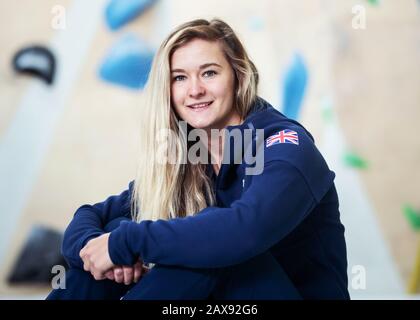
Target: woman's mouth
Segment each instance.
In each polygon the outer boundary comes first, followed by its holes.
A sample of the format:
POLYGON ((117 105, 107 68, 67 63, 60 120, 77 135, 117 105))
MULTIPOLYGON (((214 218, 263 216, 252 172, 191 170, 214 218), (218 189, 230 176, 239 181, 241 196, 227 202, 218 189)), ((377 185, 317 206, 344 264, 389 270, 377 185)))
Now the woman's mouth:
POLYGON ((188 105, 187 107, 195 111, 202 111, 208 108, 213 102, 214 101, 210 101, 208 102, 199 103, 188 105))

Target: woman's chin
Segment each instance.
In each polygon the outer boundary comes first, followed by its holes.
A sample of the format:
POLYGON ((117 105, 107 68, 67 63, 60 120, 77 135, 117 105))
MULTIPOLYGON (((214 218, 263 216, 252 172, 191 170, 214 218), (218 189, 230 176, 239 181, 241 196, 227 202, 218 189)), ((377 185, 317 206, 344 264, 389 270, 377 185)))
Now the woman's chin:
POLYGON ((196 121, 191 121, 189 122, 187 121, 191 127, 193 127, 195 129, 208 129, 211 125, 212 124, 208 121, 198 121, 194 120, 196 121))

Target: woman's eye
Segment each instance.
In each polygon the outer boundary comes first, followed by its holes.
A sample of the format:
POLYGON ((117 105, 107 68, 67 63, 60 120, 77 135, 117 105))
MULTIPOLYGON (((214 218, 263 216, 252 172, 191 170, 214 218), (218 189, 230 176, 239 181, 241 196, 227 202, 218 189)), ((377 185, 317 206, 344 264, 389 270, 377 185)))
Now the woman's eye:
POLYGON ((185 76, 181 75, 177 75, 179 76, 176 76, 172 79, 175 81, 181 81, 185 79, 185 76))
POLYGON ((205 72, 202 74, 206 77, 211 77, 217 74, 216 72, 212 70, 209 70, 205 72))

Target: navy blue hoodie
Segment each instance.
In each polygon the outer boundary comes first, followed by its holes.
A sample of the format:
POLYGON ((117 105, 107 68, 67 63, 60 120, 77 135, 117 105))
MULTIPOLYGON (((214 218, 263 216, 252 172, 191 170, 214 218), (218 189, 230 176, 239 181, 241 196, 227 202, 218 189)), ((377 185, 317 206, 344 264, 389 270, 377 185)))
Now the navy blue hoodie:
POLYGON ((206 208, 193 216, 168 220, 132 222, 130 211, 130 199, 133 189, 133 182, 129 183, 129 188, 119 195, 111 196, 103 202, 79 207, 65 232, 62 250, 64 256, 71 267, 84 267, 78 253, 89 240, 106 232, 111 232, 109 239, 109 253, 114 265, 132 265, 140 257, 147 263, 182 266, 196 268, 217 268, 238 264, 269 250, 277 259, 304 298, 321 299, 348 299, 347 282, 347 261, 344 228, 340 221, 339 204, 334 182, 335 175, 329 168, 318 150, 310 133, 296 121, 287 118, 262 99, 258 98, 242 125, 227 127, 228 132, 263 129, 264 139, 258 143, 258 135, 253 135, 252 146, 233 144, 224 149, 224 159, 218 175, 213 172, 209 164, 209 173, 213 180, 217 204, 206 208), (233 161, 239 154, 242 158, 248 147, 263 151, 263 173, 253 175, 247 174, 246 169, 251 167, 250 163, 233 161))

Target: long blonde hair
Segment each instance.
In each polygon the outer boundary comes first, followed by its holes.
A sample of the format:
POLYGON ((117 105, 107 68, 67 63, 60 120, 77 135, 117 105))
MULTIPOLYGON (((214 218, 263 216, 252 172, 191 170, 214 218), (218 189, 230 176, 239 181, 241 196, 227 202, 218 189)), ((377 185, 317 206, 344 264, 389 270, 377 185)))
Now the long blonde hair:
POLYGON ((171 105, 171 95, 170 60, 176 49, 197 38, 209 41, 218 41, 235 74, 235 84, 234 107, 243 120, 246 116, 257 96, 258 72, 235 33, 226 23, 218 19, 210 20, 198 19, 183 24, 176 28, 163 42, 155 55, 147 84, 144 91, 145 97, 141 120, 140 149, 138 168, 131 199, 131 212, 134 221, 166 219, 193 215, 208 206, 215 204, 215 197, 211 182, 206 173, 206 164, 191 164, 187 158, 187 136, 178 126, 178 118, 171 105), (160 131, 169 129, 173 134, 167 135, 166 144, 168 150, 175 150, 176 163, 168 163, 162 164, 159 158, 158 149, 161 145, 155 141, 160 131))

